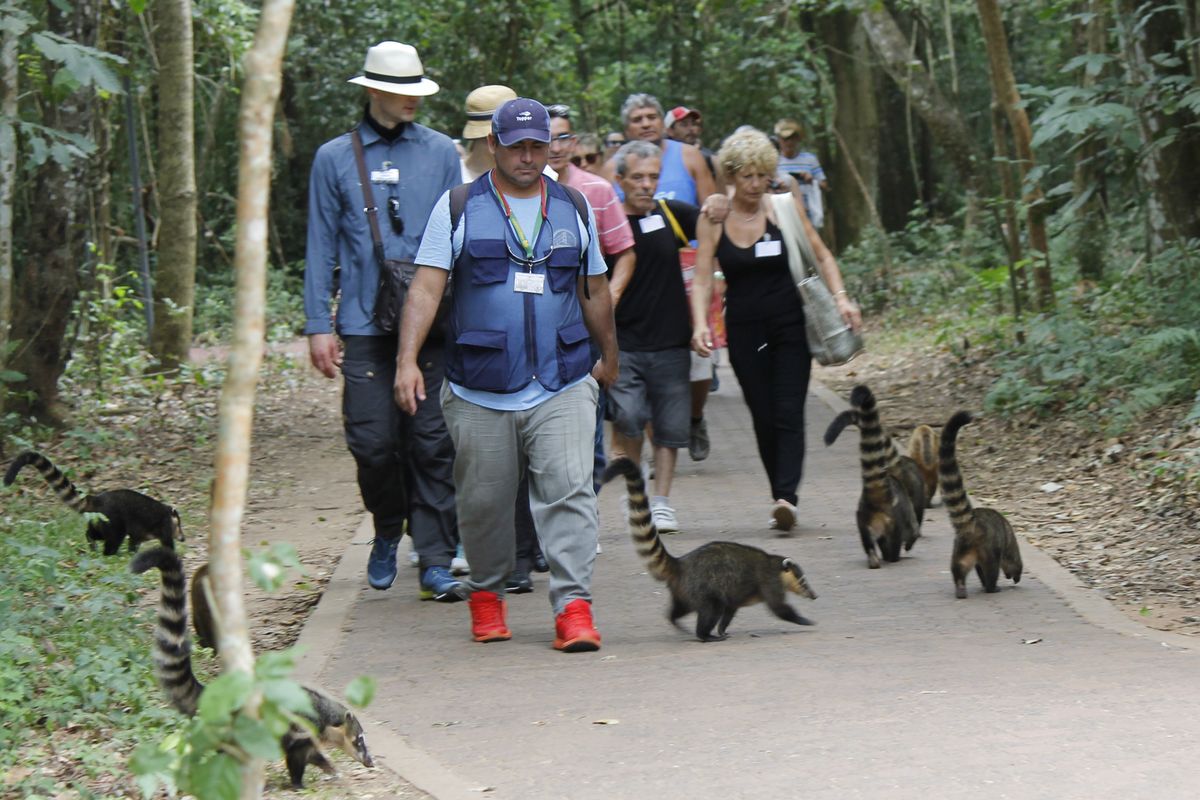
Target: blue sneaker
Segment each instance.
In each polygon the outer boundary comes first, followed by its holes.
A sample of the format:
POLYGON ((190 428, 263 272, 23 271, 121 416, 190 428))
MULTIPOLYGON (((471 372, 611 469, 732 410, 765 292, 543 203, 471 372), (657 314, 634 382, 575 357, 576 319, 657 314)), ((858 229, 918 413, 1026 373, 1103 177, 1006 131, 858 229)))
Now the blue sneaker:
POLYGON ((432 566, 425 569, 422 575, 420 583, 420 599, 425 600, 431 600, 450 603, 467 599, 468 595, 467 587, 455 578, 446 566, 432 566))
POLYGON ((370 586, 377 590, 386 590, 392 585, 397 575, 396 555, 400 537, 388 538, 376 536, 372 544, 372 549, 369 557, 367 573, 370 586))

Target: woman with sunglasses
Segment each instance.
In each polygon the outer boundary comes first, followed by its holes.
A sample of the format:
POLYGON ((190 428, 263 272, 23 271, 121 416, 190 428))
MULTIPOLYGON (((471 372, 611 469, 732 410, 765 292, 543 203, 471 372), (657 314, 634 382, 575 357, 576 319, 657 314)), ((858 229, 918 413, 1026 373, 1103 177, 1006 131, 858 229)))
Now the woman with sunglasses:
POLYGON ((602 164, 599 139, 595 134, 580 134, 576 141, 576 153, 571 158, 571 163, 587 172, 597 175, 602 164))

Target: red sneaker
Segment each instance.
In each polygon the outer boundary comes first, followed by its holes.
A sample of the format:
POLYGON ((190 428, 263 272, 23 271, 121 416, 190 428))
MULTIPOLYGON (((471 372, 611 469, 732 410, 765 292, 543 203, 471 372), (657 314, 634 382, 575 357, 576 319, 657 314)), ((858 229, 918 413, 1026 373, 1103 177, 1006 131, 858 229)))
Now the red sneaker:
POLYGON ((556 636, 553 648, 565 652, 583 652, 600 650, 601 637, 594 627, 591 612, 591 603, 583 599, 576 599, 568 604, 564 610, 556 619, 556 636))
POLYGON ((469 605, 472 623, 472 631, 474 642, 485 642, 502 641, 511 639, 511 631, 507 628, 505 620, 506 604, 495 592, 477 591, 470 596, 469 605))

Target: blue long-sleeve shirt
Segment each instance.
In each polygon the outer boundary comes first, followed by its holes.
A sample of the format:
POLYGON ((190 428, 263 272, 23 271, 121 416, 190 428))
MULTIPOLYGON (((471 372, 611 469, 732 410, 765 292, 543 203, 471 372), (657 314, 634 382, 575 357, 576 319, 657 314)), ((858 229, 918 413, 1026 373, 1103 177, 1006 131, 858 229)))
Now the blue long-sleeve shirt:
MULTIPOLYGON (((379 274, 352 144, 348 133, 324 143, 316 152, 310 178, 304 300, 306 319, 304 334, 331 333, 331 301, 340 287, 341 294, 336 327, 339 335, 383 335, 371 320, 379 274), (335 267, 341 268, 335 285, 335 267)), ((357 127, 363 142, 367 174, 392 168, 399 170, 399 180, 395 184, 372 178, 372 187, 386 258, 414 262, 427 219, 440 195, 461 182, 461 168, 456 149, 449 137, 418 124, 409 123, 402 134, 389 145, 365 120, 357 127), (404 225, 402 234, 395 234, 388 210, 388 198, 397 198, 404 225)))

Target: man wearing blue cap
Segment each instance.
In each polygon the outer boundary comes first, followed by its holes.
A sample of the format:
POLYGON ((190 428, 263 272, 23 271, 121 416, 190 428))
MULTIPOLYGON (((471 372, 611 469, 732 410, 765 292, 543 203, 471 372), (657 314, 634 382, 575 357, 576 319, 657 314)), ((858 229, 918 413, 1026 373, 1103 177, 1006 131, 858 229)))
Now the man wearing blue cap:
POLYGON ((520 475, 528 471, 531 509, 550 570, 549 596, 556 618, 554 648, 567 652, 599 650, 601 640, 592 620, 590 586, 596 552, 597 518, 592 476, 592 437, 599 384, 610 385, 619 371, 611 301, 592 211, 580 194, 541 175, 549 154, 550 122, 546 107, 532 99, 516 98, 496 110, 487 144, 497 166, 466 187, 443 195, 430 216, 416 261, 418 267, 402 317, 395 387, 396 403, 411 414, 426 397, 426 384, 417 363, 418 350, 432 324, 447 281, 453 273, 453 299, 447 325, 446 381, 441 390, 442 408, 456 448, 455 477, 459 527, 470 566, 472 636, 478 642, 511 639, 505 618, 504 584, 514 565, 513 509, 520 475), (589 338, 594 338, 602 356, 593 365, 589 338))
MULTIPOLYGON (((400 413, 391 400, 398 338, 394 328, 384 328, 375 303, 386 263, 403 265, 411 275, 424 224, 438 196, 460 182, 460 163, 451 139, 413 121, 423 97, 437 93, 439 85, 425 76, 416 50, 409 45, 388 40, 369 48, 362 74, 348 81, 366 88, 368 99, 364 116, 351 132, 324 143, 315 154, 310 183, 305 282, 305 311, 311 363, 326 377, 344 376, 343 417, 347 444, 356 461, 358 482, 365 507, 372 514, 375 536, 368 564, 368 583, 377 590, 389 589, 397 575, 396 550, 406 524, 420 561, 420 592, 422 599, 450 602, 466 599, 466 588, 449 571, 458 541, 452 469, 454 449, 435 397, 412 418, 400 413), (335 337, 332 309, 334 297, 339 296, 335 337)), ((442 343, 431 339, 419 356, 428 382, 441 381, 442 343)))

